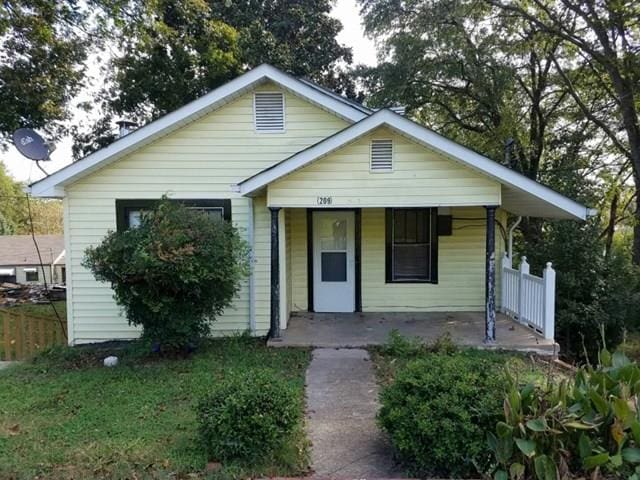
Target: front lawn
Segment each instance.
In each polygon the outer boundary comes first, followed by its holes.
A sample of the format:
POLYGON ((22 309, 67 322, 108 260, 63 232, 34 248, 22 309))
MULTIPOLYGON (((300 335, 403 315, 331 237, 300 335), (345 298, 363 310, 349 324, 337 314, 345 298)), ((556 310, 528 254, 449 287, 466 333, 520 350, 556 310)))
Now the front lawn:
POLYGON ((199 444, 194 407, 212 385, 227 374, 230 369, 247 370, 259 368, 271 368, 295 387, 303 398, 304 375, 309 359, 309 351, 288 349, 267 349, 262 341, 245 337, 213 340, 190 358, 175 360, 149 359, 139 346, 130 346, 117 352, 121 365, 112 369, 101 366, 101 360, 117 348, 60 348, 38 358, 33 362, 0 371, 0 478, 145 478, 244 478, 255 475, 293 476, 303 474, 308 468, 307 447, 301 423, 295 442, 290 442, 272 459, 251 465, 226 464, 215 474, 205 472, 209 459, 199 444))

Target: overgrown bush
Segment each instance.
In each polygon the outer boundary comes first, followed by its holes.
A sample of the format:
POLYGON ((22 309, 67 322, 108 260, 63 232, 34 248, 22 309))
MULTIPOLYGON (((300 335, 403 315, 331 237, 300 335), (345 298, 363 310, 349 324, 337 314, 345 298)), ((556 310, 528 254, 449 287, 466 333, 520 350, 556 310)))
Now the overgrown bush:
POLYGON ((289 440, 294 430, 301 420, 302 412, 302 401, 296 388, 269 370, 250 370, 252 371, 233 372, 214 387, 211 391, 200 403, 197 409, 200 436, 204 447, 211 459, 222 461, 231 460, 255 460, 269 455, 289 440))
POLYGON ((248 246, 232 223, 212 219, 204 213, 189 209, 178 203, 164 198, 154 209, 142 216, 140 227, 108 233, 99 245, 86 250, 83 265, 90 270, 99 281, 110 282, 116 302, 122 306, 130 324, 142 326, 144 338, 161 344, 163 350, 181 349, 209 333, 210 323, 228 307, 239 290, 241 281, 248 273, 248 246))
MULTIPOLYGON (((409 362, 399 370, 393 383, 384 389, 381 394, 382 407, 378 415, 379 424, 389 435, 398 459, 405 464, 412 474, 427 477, 469 477, 485 471, 490 459, 486 446, 486 431, 493 428, 502 415, 502 399, 506 386, 499 357, 465 352, 454 354, 435 353, 409 362)), ((411 350, 413 346, 405 345, 411 350)))
POLYGON ((557 382, 550 381, 542 386, 528 385, 520 390, 514 380, 505 398, 505 417, 490 436, 490 445, 499 466, 495 474, 496 480, 522 480, 526 479, 551 480, 574 478, 598 478, 602 476, 640 480, 640 418, 638 410, 638 395, 640 391, 640 368, 619 351, 612 355, 604 349, 600 355, 601 365, 596 368, 586 367, 579 369, 574 378, 557 382))

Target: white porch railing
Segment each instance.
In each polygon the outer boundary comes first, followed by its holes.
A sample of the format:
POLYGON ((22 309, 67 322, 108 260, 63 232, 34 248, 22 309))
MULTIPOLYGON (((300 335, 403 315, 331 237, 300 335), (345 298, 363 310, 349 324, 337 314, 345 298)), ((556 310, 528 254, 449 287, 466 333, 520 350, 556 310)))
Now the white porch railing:
POLYGON ((555 305, 555 272, 550 261, 546 265, 542 278, 530 274, 526 257, 522 257, 519 269, 512 268, 511 260, 505 252, 502 262, 502 295, 501 308, 503 312, 520 323, 533 329, 546 339, 554 339, 555 305))

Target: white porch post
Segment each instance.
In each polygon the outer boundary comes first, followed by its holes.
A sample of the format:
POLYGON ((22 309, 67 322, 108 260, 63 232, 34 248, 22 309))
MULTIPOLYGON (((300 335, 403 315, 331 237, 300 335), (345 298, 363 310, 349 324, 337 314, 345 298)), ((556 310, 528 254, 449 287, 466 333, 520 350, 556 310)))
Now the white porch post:
POLYGON ((523 256, 521 260, 519 268, 518 287, 518 310, 517 312, 518 320, 522 322, 523 320, 523 312, 526 299, 525 298, 525 292, 523 286, 524 282, 523 278, 524 274, 529 274, 530 270, 530 267, 527 261, 527 257, 523 256))
POLYGON ((544 337, 547 339, 554 339, 555 335, 555 280, 556 274, 551 262, 547 262, 546 267, 543 272, 544 292, 544 337))
POLYGON ((505 251, 501 260, 501 277, 502 281, 501 286, 501 295, 500 310, 504 313, 506 313, 506 306, 508 303, 508 287, 506 280, 505 269, 512 268, 512 262, 510 256, 505 251))

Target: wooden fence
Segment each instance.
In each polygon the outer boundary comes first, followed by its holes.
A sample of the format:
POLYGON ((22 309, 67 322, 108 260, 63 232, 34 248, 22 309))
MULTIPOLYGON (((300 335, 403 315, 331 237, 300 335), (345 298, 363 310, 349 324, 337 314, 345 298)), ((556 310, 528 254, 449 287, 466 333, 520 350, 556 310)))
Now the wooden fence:
POLYGON ((0 307, 0 360, 7 361, 28 359, 49 346, 66 344, 65 334, 57 319, 32 315, 0 307))

